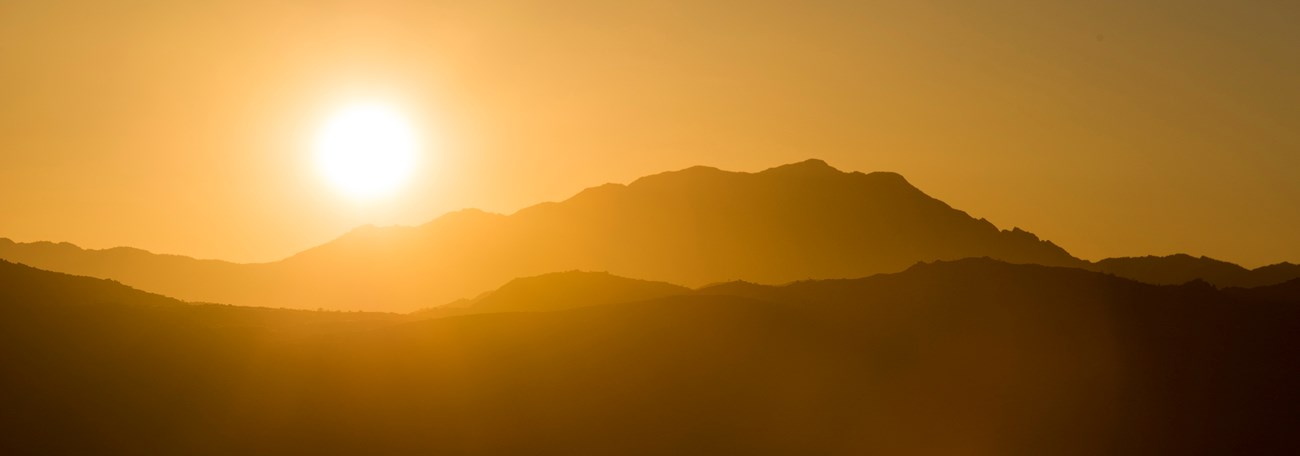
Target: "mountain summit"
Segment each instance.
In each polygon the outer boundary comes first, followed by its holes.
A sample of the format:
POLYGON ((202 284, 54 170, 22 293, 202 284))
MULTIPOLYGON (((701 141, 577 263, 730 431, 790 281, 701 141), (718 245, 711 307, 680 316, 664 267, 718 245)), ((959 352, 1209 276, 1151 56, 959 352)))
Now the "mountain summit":
MULTIPOLYGON (((279 262, 218 270, 222 277, 207 277, 214 268, 197 268, 189 278, 174 266, 155 275, 171 279, 141 279, 139 265, 123 283, 189 300, 272 306, 288 305, 342 309, 410 310, 471 296, 515 278, 569 270, 607 271, 617 275, 693 286, 739 279, 762 283, 781 283, 806 279, 847 278, 902 270, 918 262, 985 256, 1009 262, 1065 266, 1085 265, 1059 247, 1020 229, 1002 230, 927 195, 893 172, 843 172, 820 160, 809 160, 752 173, 732 172, 701 166, 647 176, 626 184, 609 184, 587 189, 564 201, 539 204, 506 216, 470 210, 451 213, 419 227, 363 228, 279 262), (185 283, 222 284, 197 290, 185 283)), ((45 268, 39 258, 4 256, 45 268)), ((104 277, 122 279, 111 271, 104 277)))
POLYGON ((566 201, 536 205, 506 216, 474 212, 453 213, 418 228, 386 228, 358 231, 276 265, 287 271, 311 271, 321 284, 353 281, 358 289, 393 291, 387 298, 420 306, 470 295, 515 278, 566 270, 604 270, 614 274, 693 286, 738 279, 767 283, 782 283, 805 279, 858 277, 877 273, 899 271, 917 262, 985 256, 1011 262, 1072 266, 1084 264, 1057 246, 1022 230, 1001 231, 986 220, 973 218, 918 190, 897 173, 845 173, 816 159, 751 173, 731 172, 700 166, 643 177, 627 185, 609 184, 584 190, 566 201))

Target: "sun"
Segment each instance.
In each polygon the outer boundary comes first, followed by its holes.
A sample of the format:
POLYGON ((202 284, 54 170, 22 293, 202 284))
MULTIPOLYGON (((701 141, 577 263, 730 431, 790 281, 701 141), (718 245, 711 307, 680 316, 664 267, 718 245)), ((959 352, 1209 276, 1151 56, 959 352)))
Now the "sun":
POLYGON ((337 190, 354 199, 367 200, 391 195, 411 177, 418 157, 418 145, 417 136, 409 121, 400 111, 383 103, 360 103, 344 107, 328 118, 317 134, 314 148, 316 165, 319 171, 337 190))

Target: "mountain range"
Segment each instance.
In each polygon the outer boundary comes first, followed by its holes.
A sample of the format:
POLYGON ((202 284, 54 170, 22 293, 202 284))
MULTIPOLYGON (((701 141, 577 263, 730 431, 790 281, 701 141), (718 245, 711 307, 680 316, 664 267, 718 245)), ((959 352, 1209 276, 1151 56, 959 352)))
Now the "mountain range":
POLYGON ((1205 280, 1220 287, 1276 284, 1300 276, 1300 265, 1281 264, 1252 271, 1215 260, 1182 256, 1110 259, 1092 263, 1074 257, 1056 245, 1021 229, 1000 230, 987 220, 975 218, 921 192, 896 173, 842 172, 817 159, 752 173, 730 172, 707 167, 696 167, 644 177, 626 185, 610 184, 587 189, 564 201, 539 204, 506 216, 471 210, 450 213, 417 227, 361 227, 335 240, 273 263, 242 264, 157 254, 130 248, 85 250, 70 244, 18 243, 0 238, 0 258, 50 270, 109 279, 183 300, 256 306, 385 311, 408 311, 453 302, 499 286, 515 278, 572 270, 595 271, 692 287, 733 280, 772 284, 811 279, 852 278, 902 270, 918 262, 987 257, 1009 262, 1085 268, 1158 284, 1205 280))

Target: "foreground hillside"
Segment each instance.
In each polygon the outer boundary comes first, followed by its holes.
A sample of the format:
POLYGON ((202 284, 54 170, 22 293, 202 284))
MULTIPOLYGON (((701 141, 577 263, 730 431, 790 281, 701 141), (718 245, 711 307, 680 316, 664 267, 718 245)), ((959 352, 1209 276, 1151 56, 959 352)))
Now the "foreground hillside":
POLYGON ((448 214, 420 227, 362 227, 336 240, 275 263, 244 265, 152 254, 129 248, 87 252, 65 244, 19 244, 0 239, 0 257, 50 270, 115 279, 135 287, 187 300, 247 305, 322 307, 328 309, 409 311, 468 297, 515 278, 568 270, 608 271, 618 275, 691 286, 740 279, 772 284, 804 279, 857 277, 901 270, 917 262, 987 256, 1011 262, 1079 266, 1084 264, 1055 245, 1019 229, 1003 231, 923 193, 896 173, 844 173, 816 159, 752 173, 729 172, 701 166, 644 177, 627 185, 611 184, 588 189, 562 202, 539 204, 506 216, 470 210, 448 214))
MULTIPOLYGON (((383 315, 288 311, 188 305, 103 282, 0 263, 0 355, 5 401, 0 453, 15 454, 934 454, 966 455, 1047 454, 1293 454, 1300 446, 1296 436, 1300 309, 1294 285, 1220 291, 1206 285, 1151 286, 1086 271, 966 260, 915 266, 905 272, 852 280, 801 282, 782 287, 727 283, 641 301, 544 312, 487 313, 400 323, 383 315)), ((605 276, 554 275, 527 282, 529 295, 560 301, 564 295, 593 296, 574 283, 606 287, 598 296, 672 290, 605 276)))

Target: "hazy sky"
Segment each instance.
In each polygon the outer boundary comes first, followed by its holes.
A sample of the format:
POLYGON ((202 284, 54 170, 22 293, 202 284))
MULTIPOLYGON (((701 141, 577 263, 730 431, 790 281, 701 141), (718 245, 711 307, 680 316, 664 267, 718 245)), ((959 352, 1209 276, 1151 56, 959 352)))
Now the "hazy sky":
POLYGON ((698 164, 748 172, 817 156, 844 170, 899 172, 931 195, 1005 228, 1024 227, 1084 258, 1186 252, 1255 265, 1300 259, 1300 4, 1275 0, 1045 1, 529 1, 112 1, 0 0, 0 238, 67 241, 94 248, 129 245, 161 252, 243 261, 272 260, 323 242, 359 224, 419 224, 450 210, 472 206, 505 213, 541 201, 562 199, 585 187, 698 164), (410 113, 427 147, 416 181, 388 203, 363 205, 343 199, 315 174, 309 149, 315 129, 332 111, 354 99, 388 99, 410 113))

